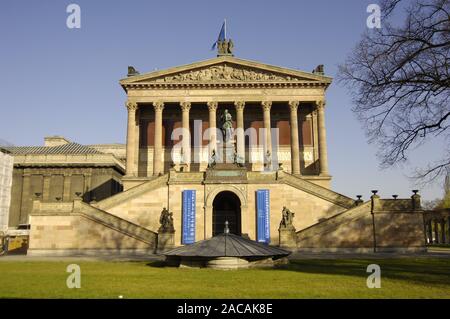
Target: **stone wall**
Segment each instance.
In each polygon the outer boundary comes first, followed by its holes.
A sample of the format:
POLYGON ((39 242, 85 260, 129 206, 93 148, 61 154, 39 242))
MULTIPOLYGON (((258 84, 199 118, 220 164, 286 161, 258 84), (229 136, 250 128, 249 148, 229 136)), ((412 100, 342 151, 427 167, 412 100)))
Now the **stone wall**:
MULTIPOLYGON (((219 184, 203 184, 203 175, 199 173, 176 173, 176 177, 161 183, 154 181, 155 188, 149 187, 147 183, 128 190, 137 193, 127 197, 127 191, 97 204, 99 207, 113 214, 151 230, 157 232, 159 227, 159 219, 161 211, 165 207, 174 213, 175 245, 181 245, 182 195, 182 190, 196 190, 196 240, 201 240, 212 236, 212 203, 216 195, 222 191, 230 191, 238 195, 241 201, 241 225, 242 233, 247 235, 252 239, 256 239, 256 190, 261 189, 270 189, 270 222, 271 244, 278 244, 278 230, 282 210, 285 205, 297 214, 294 219, 294 226, 298 229, 302 229, 321 221, 347 209, 343 204, 340 205, 276 180, 266 178, 258 182, 219 184)), ((347 200, 352 203, 352 199, 347 200)))
POLYGON ((81 197, 87 202, 94 200, 98 201, 109 197, 121 191, 122 189, 121 182, 122 174, 113 168, 107 167, 72 167, 68 166, 54 167, 22 167, 18 166, 14 168, 13 178, 11 207, 9 214, 9 227, 16 227, 20 224, 25 224, 29 223, 28 217, 31 211, 33 199, 36 197, 36 193, 40 194, 41 199, 47 202, 56 202, 58 197, 62 202, 68 202, 73 201, 77 197, 76 193, 81 193, 81 197))
POLYGON ((151 254, 155 252, 157 240, 156 234, 114 216, 106 213, 80 201, 72 203, 43 203, 35 200, 30 221, 31 225, 30 234, 30 243, 28 251, 29 255, 80 255, 136 254, 151 254))
POLYGON ((13 171, 13 157, 8 154, 3 152, 0 149, 0 231, 5 231, 8 229, 9 219, 9 212, 11 200, 11 191, 13 171))
MULTIPOLYGON (((297 232, 297 247, 299 251, 311 251, 322 252, 326 251, 349 252, 400 251, 421 251, 425 250, 423 212, 419 210, 415 211, 410 207, 399 210, 373 210, 372 201, 367 202, 321 222, 310 227, 297 232)), ((391 201, 389 204, 390 208, 394 207, 391 201)), ((385 200, 379 200, 381 204, 385 200)), ((401 201, 399 201, 401 207, 401 201)))

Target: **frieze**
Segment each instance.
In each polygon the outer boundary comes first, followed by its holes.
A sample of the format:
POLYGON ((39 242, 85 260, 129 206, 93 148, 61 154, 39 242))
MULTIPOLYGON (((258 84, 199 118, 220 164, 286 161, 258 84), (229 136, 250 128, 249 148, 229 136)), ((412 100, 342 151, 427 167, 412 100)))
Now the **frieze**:
POLYGON ((292 76, 279 74, 271 72, 241 67, 239 68, 225 64, 221 65, 217 65, 206 68, 176 74, 163 77, 156 80, 158 82, 197 82, 220 81, 244 81, 248 82, 269 81, 299 81, 303 79, 292 76))

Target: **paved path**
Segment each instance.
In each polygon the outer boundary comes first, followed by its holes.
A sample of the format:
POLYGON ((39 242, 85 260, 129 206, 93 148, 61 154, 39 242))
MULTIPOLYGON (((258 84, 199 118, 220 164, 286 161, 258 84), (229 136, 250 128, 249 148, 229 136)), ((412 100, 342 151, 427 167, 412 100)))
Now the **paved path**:
MULTIPOLYGON (((450 248, 429 248, 428 252, 420 253, 320 253, 298 252, 294 253, 289 256, 289 259, 363 259, 396 258, 446 258, 450 259, 450 248)), ((25 256, 27 255, 8 255, 4 256, 0 256, 0 262, 15 261, 69 261, 125 261, 160 261, 164 260, 164 256, 160 255, 152 255, 144 256, 140 255, 136 256, 85 256, 63 257, 25 256)))

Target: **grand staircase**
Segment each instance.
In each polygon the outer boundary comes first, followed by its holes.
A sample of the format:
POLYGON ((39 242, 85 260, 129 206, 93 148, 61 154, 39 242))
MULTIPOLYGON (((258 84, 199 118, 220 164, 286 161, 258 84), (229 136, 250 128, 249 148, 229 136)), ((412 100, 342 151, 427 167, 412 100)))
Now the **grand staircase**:
POLYGON ((103 225, 107 227, 115 230, 123 234, 136 239, 140 241, 144 242, 151 246, 156 248, 157 237, 157 233, 156 233, 138 225, 102 210, 96 207, 87 204, 81 201, 75 201, 74 204, 72 214, 79 214, 86 218, 103 225))

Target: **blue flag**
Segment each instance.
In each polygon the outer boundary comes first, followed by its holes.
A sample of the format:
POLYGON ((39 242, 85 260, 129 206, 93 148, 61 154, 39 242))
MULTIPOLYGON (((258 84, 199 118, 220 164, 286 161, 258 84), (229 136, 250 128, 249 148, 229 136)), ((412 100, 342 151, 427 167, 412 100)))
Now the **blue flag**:
POLYGON ((218 42, 220 41, 224 41, 226 38, 226 20, 224 20, 217 40, 214 42, 212 47, 211 50, 214 50, 216 47, 218 42))

